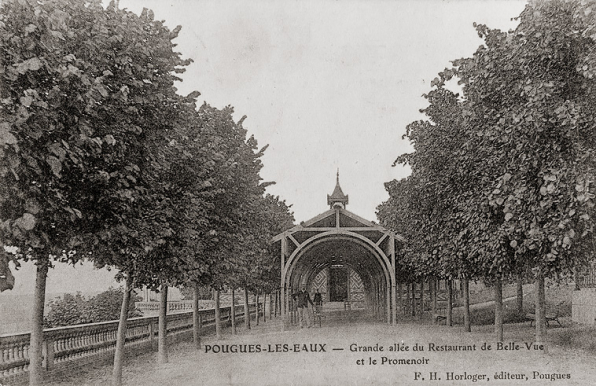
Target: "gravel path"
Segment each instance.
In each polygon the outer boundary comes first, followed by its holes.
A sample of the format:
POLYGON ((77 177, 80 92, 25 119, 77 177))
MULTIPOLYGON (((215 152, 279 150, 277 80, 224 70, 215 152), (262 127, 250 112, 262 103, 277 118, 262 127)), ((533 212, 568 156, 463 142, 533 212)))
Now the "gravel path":
MULTIPOLYGON (((203 349, 196 351, 187 343, 180 344, 170 350, 170 364, 156 365, 156 355, 152 353, 128 361, 124 375, 126 385, 380 385, 461 385, 485 383, 500 385, 593 385, 596 378, 596 358, 585 353, 549 347, 548 354, 525 347, 531 344, 532 329, 527 325, 505 325, 505 346, 498 351, 490 329, 480 327, 471 333, 465 333, 461 328, 410 323, 391 326, 353 315, 348 319, 337 314, 323 321, 323 326, 282 332, 279 320, 269 321, 248 331, 240 331, 238 336, 225 335, 221 341, 211 336, 203 338, 203 349), (482 350, 485 345, 490 345, 492 350, 482 350), (396 347, 401 351, 388 351, 396 347), (421 347, 421 351, 415 351, 416 346, 421 347)), ((78 379, 72 380, 73 385, 90 384, 109 385, 109 370, 100 370, 86 374, 86 380, 78 379)))

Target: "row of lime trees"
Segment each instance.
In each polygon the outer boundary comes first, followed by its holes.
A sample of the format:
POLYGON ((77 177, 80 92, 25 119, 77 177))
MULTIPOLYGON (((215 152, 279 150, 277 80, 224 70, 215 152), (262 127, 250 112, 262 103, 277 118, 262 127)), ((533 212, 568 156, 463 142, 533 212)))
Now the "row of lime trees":
MULTIPOLYGON (((139 15, 118 7, 114 1, 106 6, 100 1, 53 0, 45 2, 5 1, 0 8, 0 35, 3 59, 0 136, 0 238, 5 245, 17 248, 16 253, 2 253, 3 262, 33 261, 37 267, 29 357, 29 379, 32 386, 42 382, 42 351, 46 276, 54 265, 91 261, 97 267, 112 267, 124 284, 124 291, 111 290, 88 300, 74 294, 51 304, 45 322, 54 325, 59 310, 73 313, 61 317, 71 323, 115 316, 120 320, 114 359, 114 384, 121 384, 124 340, 133 289, 146 287, 161 293, 161 303, 167 304, 167 287, 185 287, 197 290, 206 286, 217 291, 232 288, 270 294, 279 281, 279 264, 270 250, 269 239, 293 224, 293 216, 285 202, 264 192, 268 184, 260 178, 264 150, 233 115, 233 107, 218 109, 206 104, 197 106, 198 91, 182 97, 173 85, 190 62, 175 51, 173 42, 181 28, 169 29, 147 9, 139 15), (118 314, 97 315, 97 303, 113 302, 118 314)), ((160 315, 160 361, 167 360, 165 341, 165 315, 160 315)))
MULTIPOLYGON (((98 267, 113 267, 124 284, 113 372, 114 385, 121 384, 124 337, 133 288, 160 290, 162 304, 167 303, 167 287, 187 286, 196 292, 204 285, 215 290, 232 289, 271 294, 279 285, 279 257, 270 244, 271 237, 290 227, 294 220, 287 203, 264 192, 268 184, 259 177, 264 150, 233 115, 233 108, 216 109, 207 104, 197 106, 198 91, 182 97, 173 85, 190 61, 174 51, 173 41, 181 28, 169 29, 146 9, 139 16, 112 3, 53 0, 44 2, 4 1, 0 9, 0 37, 2 46, 0 148, 0 238, 5 245, 18 248, 15 254, 1 254, 4 260, 36 262, 37 271, 30 348, 30 384, 42 382, 42 342, 46 276, 52 266, 90 260, 98 267)), ((415 150, 396 159, 412 168, 411 177, 385 184, 391 198, 377 208, 381 224, 405 237, 398 271, 399 282, 416 282, 425 277, 463 280, 465 293, 469 280, 484 280, 495 287, 497 340, 503 340, 502 282, 514 278, 536 281, 536 342, 545 341, 544 280, 568 276, 594 257, 594 152, 596 43, 590 32, 596 17, 589 3, 557 0, 527 5, 515 30, 507 32, 476 26, 485 43, 471 57, 454 60, 432 83, 424 120, 411 123, 405 131, 415 150)), ((161 314, 159 359, 165 360, 165 315, 161 314)))

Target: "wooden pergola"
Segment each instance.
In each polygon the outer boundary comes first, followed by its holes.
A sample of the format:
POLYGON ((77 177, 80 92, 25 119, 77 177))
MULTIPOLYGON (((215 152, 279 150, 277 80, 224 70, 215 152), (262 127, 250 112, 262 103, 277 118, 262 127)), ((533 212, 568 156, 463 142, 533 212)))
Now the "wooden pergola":
POLYGON ((308 286, 320 271, 333 266, 346 266, 357 272, 364 286, 367 306, 375 316, 385 319, 388 324, 395 324, 397 320, 396 277, 396 244, 404 241, 402 237, 345 209, 348 202, 348 196, 344 195, 339 184, 339 174, 333 195, 328 195, 329 210, 274 237, 273 242, 280 242, 281 262, 281 316, 287 321, 291 295, 302 286, 308 286))

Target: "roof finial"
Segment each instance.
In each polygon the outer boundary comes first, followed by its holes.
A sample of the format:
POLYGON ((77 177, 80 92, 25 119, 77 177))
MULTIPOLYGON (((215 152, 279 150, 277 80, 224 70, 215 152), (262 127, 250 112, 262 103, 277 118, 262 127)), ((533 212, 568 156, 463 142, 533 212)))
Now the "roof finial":
POLYGON ((339 181, 339 169, 338 167, 336 178, 336 186, 332 194, 327 196, 328 204, 332 209, 336 207, 341 208, 345 208, 348 202, 348 196, 344 194, 340 186, 339 181))

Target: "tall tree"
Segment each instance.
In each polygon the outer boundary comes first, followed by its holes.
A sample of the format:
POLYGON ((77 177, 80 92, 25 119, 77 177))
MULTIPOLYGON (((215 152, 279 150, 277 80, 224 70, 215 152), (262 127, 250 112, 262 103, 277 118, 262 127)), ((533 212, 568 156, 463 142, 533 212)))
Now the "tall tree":
MULTIPOLYGON (((507 33, 481 26, 476 29, 486 42, 472 58, 454 62, 466 96, 468 126, 479 134, 470 144, 481 150, 489 168, 485 170, 486 181, 480 193, 496 219, 495 223, 508 255, 514 257, 512 270, 527 268, 535 269, 538 290, 546 277, 570 273, 580 257, 572 252, 574 244, 580 244, 594 229, 590 218, 594 205, 595 138, 593 134, 595 122, 595 84, 590 75, 594 64, 594 39, 589 35, 592 28, 584 16, 589 13, 589 6, 578 1, 533 2, 522 12, 517 30, 507 33)), ((537 324, 537 341, 543 342, 544 317, 537 324)), ((538 299, 537 315, 544 315, 543 299, 538 299)))
MULTIPOLYGON (((424 112, 430 120, 409 125, 407 135, 415 146, 415 153, 399 157, 398 162, 410 163, 416 188, 401 191, 411 198, 413 191, 425 211, 415 211, 433 239, 414 249, 425 256, 437 255, 439 267, 453 275, 458 269, 466 278, 481 277, 495 282, 498 290, 501 280, 533 269, 536 274, 538 293, 544 284, 544 278, 560 273, 568 273, 586 254, 573 251, 583 251, 593 230, 595 145, 594 131, 594 36, 591 32, 592 4, 575 1, 531 2, 520 16, 518 29, 506 33, 479 25, 476 29, 485 42, 471 58, 457 60, 432 83, 435 89, 427 95, 430 105, 424 112), (455 76, 464 90, 459 98, 444 87, 455 76)), ((537 315, 542 315, 537 332, 537 341, 543 341, 543 298, 537 302, 537 315)), ((502 298, 496 290, 496 301, 502 298)))
POLYGON ((140 210, 152 176, 158 173, 160 160, 152 150, 163 146, 169 122, 180 102, 173 86, 176 75, 187 63, 172 48, 178 29, 171 31, 153 18, 151 11, 144 11, 141 16, 119 9, 112 3, 105 9, 99 0, 81 1, 52 0, 42 3, 34 1, 8 1, 3 3, 0 14, 2 69, 1 107, 4 120, 0 125, 1 150, 0 155, 2 238, 5 243, 19 247, 22 259, 33 259, 37 265, 36 302, 32 329, 30 383, 35 384, 41 381, 41 317, 43 313, 46 274, 53 261, 77 262, 82 256, 90 256, 99 265, 114 265, 125 272, 131 272, 151 241, 161 242, 159 237, 139 238, 152 233, 138 231, 152 228, 143 222, 140 210))

